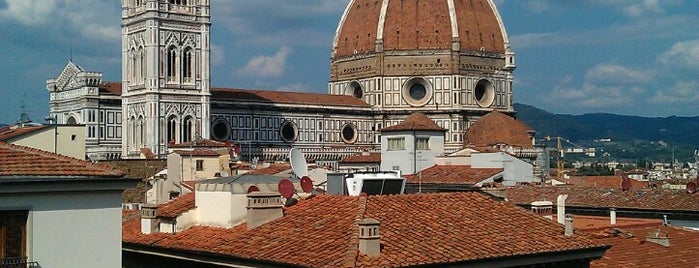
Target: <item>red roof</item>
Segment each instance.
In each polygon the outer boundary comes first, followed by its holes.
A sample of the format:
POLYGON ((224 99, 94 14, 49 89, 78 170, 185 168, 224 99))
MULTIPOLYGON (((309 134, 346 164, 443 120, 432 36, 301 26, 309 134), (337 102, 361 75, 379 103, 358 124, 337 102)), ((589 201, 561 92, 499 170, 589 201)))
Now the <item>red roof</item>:
POLYGON ((250 230, 243 224, 230 229, 196 226, 175 234, 160 233, 149 235, 140 234, 140 220, 136 218, 123 223, 123 240, 126 244, 192 251, 274 263, 315 267, 387 267, 452 263, 503 258, 533 254, 590 249, 605 249, 603 245, 583 235, 563 236, 563 226, 505 202, 497 201, 477 192, 354 197, 321 195, 285 209, 284 217, 250 230), (382 249, 381 256, 369 257, 358 252, 358 222, 366 218, 373 218, 379 221, 382 249))
POLYGON ((422 170, 421 175, 415 174, 403 176, 407 179, 407 183, 419 183, 421 178, 421 183, 446 184, 475 184, 503 172, 503 168, 473 168, 469 165, 436 165, 429 168, 422 170))
POLYGON ((212 150, 204 149, 195 149, 193 150, 174 150, 173 152, 182 156, 192 156, 201 157, 205 156, 216 157, 222 155, 212 150))
POLYGON ((183 195, 175 199, 169 201, 158 206, 156 215, 159 217, 176 217, 185 212, 194 208, 195 206, 195 194, 192 192, 183 195))
POLYGON ((346 95, 335 95, 315 93, 295 92, 271 91, 243 89, 221 88, 211 88, 212 100, 233 100, 238 102, 245 101, 268 103, 291 104, 318 105, 326 106, 325 105, 349 107, 362 107, 369 108, 370 106, 365 102, 352 96, 346 95))
POLYGON ((219 147, 223 148, 227 147, 225 142, 222 142, 209 139, 197 139, 199 140, 194 140, 186 142, 170 145, 169 148, 183 148, 204 147, 219 147))
POLYGON ((255 169, 250 171, 249 174, 270 175, 278 174, 278 173, 291 169, 291 168, 290 164, 278 164, 272 163, 267 167, 263 167, 255 169))
POLYGON ((0 176, 51 176, 55 177, 68 176, 90 176, 113 177, 123 177, 124 173, 110 166, 98 164, 36 149, 0 142, 0 176))
POLYGON ((532 202, 546 200, 555 202, 559 194, 567 194, 566 205, 578 207, 617 208, 680 211, 695 211, 699 209, 699 194, 688 194, 681 190, 651 189, 632 189, 628 191, 622 191, 620 187, 613 189, 606 188, 566 187, 523 187, 506 188, 506 196, 509 201, 522 205, 528 205, 532 202))
POLYGON ((525 148, 533 148, 532 141, 529 133, 533 130, 524 123, 506 114, 496 111, 492 111, 479 119, 472 125, 468 128, 464 142, 464 146, 490 146, 502 144, 525 148))
POLYGON ((11 126, 7 126, 0 128, 0 141, 7 141, 10 139, 20 136, 48 127, 44 125, 40 125, 42 126, 29 126, 21 127, 11 126))
MULTIPOLYGON (((589 187, 612 188, 621 188, 622 176, 574 176, 565 181, 565 183, 580 187, 589 187)), ((648 182, 643 182, 631 179, 629 179, 632 189, 641 189, 648 188, 648 182)))
POLYGON ((381 154, 379 153, 371 153, 365 154, 361 153, 363 154, 352 155, 354 156, 348 156, 344 158, 339 162, 342 163, 346 163, 344 164, 351 163, 380 163, 381 161, 381 154))
POLYGON ((605 232, 601 232, 601 238, 598 239, 599 243, 610 244, 613 246, 607 251, 602 259, 591 262, 590 267, 699 267, 699 231, 688 230, 670 226, 664 227, 657 225, 653 227, 610 229, 605 232), (651 233, 657 232, 667 233, 670 243, 669 247, 646 241, 646 237, 651 233))
POLYGON ((109 95, 121 96, 122 90, 122 83, 120 82, 107 82, 100 85, 99 88, 100 93, 101 93, 109 95))
POLYGON ((384 128, 380 130, 381 132, 392 131, 410 131, 414 130, 421 131, 445 131, 447 130, 437 125, 437 124, 424 114, 419 112, 415 112, 407 117, 402 123, 389 127, 384 128))

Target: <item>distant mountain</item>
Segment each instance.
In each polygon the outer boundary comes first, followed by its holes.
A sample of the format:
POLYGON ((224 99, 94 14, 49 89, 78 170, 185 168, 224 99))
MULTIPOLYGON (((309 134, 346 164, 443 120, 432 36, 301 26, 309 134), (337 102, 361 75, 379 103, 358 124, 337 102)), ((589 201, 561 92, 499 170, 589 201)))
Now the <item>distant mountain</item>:
POLYGON ((517 112, 516 117, 524 122, 537 131, 537 137, 554 136, 561 136, 573 141, 580 141, 607 138, 614 140, 626 140, 663 141, 668 143, 689 145, 699 147, 699 116, 691 117, 672 116, 668 117, 647 117, 620 115, 604 113, 597 113, 578 115, 554 114, 529 105, 517 103, 513 106, 517 112))

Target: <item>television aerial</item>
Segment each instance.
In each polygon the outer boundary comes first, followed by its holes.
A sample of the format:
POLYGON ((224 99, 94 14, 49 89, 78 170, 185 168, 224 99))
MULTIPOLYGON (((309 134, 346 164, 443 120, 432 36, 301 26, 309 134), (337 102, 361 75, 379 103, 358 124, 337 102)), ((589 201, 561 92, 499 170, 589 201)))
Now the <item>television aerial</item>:
POLYGON ((301 178, 308 175, 308 169, 306 160, 304 154, 300 150, 296 148, 292 148, 289 153, 289 159, 292 171, 297 178, 301 178))

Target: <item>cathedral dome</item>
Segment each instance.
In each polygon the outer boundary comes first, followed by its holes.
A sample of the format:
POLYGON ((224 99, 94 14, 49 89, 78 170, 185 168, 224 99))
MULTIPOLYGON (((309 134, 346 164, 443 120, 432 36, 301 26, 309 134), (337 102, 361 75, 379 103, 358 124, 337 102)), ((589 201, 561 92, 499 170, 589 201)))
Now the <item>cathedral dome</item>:
POLYGON ((387 51, 426 50, 470 51, 503 55, 507 51, 508 43, 505 29, 495 6, 492 0, 352 0, 348 5, 338 26, 333 44, 333 60, 364 54, 387 51))
POLYGON ((506 114, 497 111, 493 111, 482 117, 469 127, 464 142, 464 146, 483 146, 508 145, 523 148, 533 148, 532 139, 535 132, 528 126, 524 123, 506 114))

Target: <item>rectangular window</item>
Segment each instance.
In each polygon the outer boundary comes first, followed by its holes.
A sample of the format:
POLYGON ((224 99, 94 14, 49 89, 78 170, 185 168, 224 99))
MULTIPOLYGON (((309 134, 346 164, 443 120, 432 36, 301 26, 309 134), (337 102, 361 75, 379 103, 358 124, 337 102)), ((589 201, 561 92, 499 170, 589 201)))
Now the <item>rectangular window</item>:
POLYGON ((416 140, 416 150, 429 150, 429 137, 417 137, 416 140))
POLYGON ((405 138, 388 138, 388 149, 389 151, 393 151, 404 150, 405 148, 405 138))
POLYGON ((27 261, 26 247, 27 241, 27 237, 26 222, 27 224, 28 211, 16 210, 12 210, 8 211, 0 211, 0 267, 2 264, 23 263, 27 261))
POLYGON ((204 169, 203 164, 203 160, 196 160, 196 171, 203 171, 204 169))

